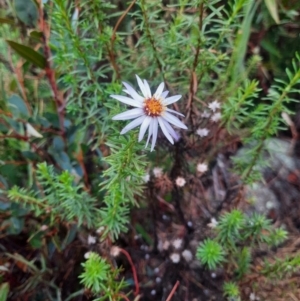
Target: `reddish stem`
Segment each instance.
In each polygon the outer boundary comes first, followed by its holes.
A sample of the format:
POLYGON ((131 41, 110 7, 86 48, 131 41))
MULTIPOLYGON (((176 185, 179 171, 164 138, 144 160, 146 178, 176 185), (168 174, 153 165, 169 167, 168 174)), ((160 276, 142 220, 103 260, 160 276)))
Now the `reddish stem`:
POLYGON ((176 290, 180 283, 178 280, 177 281, 174 286, 168 297, 166 301, 170 301, 174 294, 176 290))
POLYGON ((128 252, 125 250, 121 248, 120 247, 120 252, 121 252, 125 255, 129 262, 131 266, 134 280, 136 289, 135 291, 135 295, 138 295, 139 293, 139 287, 137 275, 135 267, 131 258, 128 252))

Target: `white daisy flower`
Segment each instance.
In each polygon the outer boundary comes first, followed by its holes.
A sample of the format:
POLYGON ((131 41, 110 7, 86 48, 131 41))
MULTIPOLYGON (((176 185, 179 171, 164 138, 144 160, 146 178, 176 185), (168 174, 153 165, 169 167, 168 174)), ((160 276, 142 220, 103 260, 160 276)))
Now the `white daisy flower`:
POLYGON ((220 109, 220 103, 216 100, 212 102, 210 104, 209 102, 208 108, 214 112, 218 109, 220 109))
POLYGON ((111 95, 112 98, 131 106, 135 107, 135 108, 117 115, 112 118, 114 120, 124 120, 135 119, 122 129, 121 134, 127 133, 128 131, 141 125, 138 139, 139 143, 143 138, 148 128, 148 137, 146 145, 147 146, 152 135, 152 140, 151 151, 153 150, 156 143, 158 130, 158 125, 161 127, 162 131, 166 137, 172 144, 179 139, 179 137, 170 124, 172 124, 183 129, 188 129, 178 118, 171 114, 172 113, 181 116, 185 116, 167 107, 167 106, 178 101, 181 97, 181 95, 176 95, 171 97, 167 97, 169 91, 164 91, 164 83, 162 82, 158 87, 155 93, 152 95, 148 82, 146 80, 142 81, 136 74, 137 81, 142 94, 142 96, 135 91, 128 83, 122 82, 126 89, 122 90, 132 98, 120 95, 111 95))
POLYGON ((200 137, 204 137, 208 135, 209 131, 207 128, 199 128, 196 132, 200 137))

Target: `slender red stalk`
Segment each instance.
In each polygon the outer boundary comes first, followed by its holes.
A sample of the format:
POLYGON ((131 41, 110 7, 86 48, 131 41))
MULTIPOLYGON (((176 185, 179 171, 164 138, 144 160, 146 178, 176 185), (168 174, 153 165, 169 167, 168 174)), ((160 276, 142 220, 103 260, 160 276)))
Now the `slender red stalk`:
POLYGON ((138 295, 139 293, 139 287, 137 275, 135 267, 131 258, 128 252, 125 250, 121 248, 119 248, 120 252, 121 252, 125 255, 129 262, 131 266, 134 280, 136 289, 135 291, 135 295, 138 295))
POLYGON ((178 280, 177 281, 174 286, 168 297, 166 301, 170 301, 174 294, 176 290, 180 283, 178 280))

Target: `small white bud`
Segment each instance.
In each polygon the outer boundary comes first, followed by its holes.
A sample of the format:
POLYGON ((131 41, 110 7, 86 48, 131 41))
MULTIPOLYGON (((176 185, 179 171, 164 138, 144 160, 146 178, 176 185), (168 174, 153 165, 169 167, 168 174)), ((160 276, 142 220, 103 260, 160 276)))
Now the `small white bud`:
POLYGON ((84 254, 84 258, 87 259, 90 257, 93 252, 87 252, 84 254))
POLYGON ((182 247, 183 241, 183 240, 178 238, 176 239, 172 242, 172 244, 175 249, 180 249, 182 247))
POLYGON ((176 253, 172 253, 170 256, 171 261, 174 263, 179 263, 180 261, 180 255, 176 253))
POLYGON ((162 176, 163 172, 162 173, 162 168, 158 167, 156 167, 153 169, 153 173, 156 178, 158 178, 162 176))
POLYGON ((178 187, 182 187, 186 184, 186 180, 182 177, 177 177, 177 180, 176 178, 175 182, 178 187))
POLYGON ((40 228, 41 231, 46 231, 48 228, 48 226, 46 225, 42 225, 40 228))
POLYGON ((212 110, 214 112, 218 109, 220 109, 220 103, 216 100, 210 103, 209 104, 208 106, 210 110, 212 110))
POLYGON ((207 226, 213 229, 217 227, 218 223, 216 219, 214 218, 215 217, 211 218, 210 224, 209 222, 207 226))
POLYGON ((96 231, 96 233, 100 235, 101 233, 102 235, 102 232, 106 229, 104 228, 106 227, 103 226, 99 227, 96 231))
POLYGON ((208 129, 204 128, 199 128, 196 132, 200 137, 204 137, 208 135, 209 131, 208 129))
POLYGON ((156 295, 156 290, 152 289, 154 290, 151 290, 151 295, 154 295, 152 296, 156 295))
POLYGON ((97 243, 96 242, 96 237, 95 237, 91 235, 89 235, 88 238, 87 242, 89 245, 97 243))
POLYGON ((221 118, 221 113, 218 112, 218 113, 213 114, 211 118, 212 121, 214 122, 218 122, 221 118))
POLYGON ((210 117, 210 113, 209 112, 205 110, 201 115, 202 118, 209 118, 210 117))
POLYGON ((188 262, 190 262, 193 258, 192 252, 190 250, 186 249, 182 252, 182 254, 183 258, 188 262))
POLYGON ((148 174, 147 174, 143 176, 143 181, 146 183, 148 183, 150 179, 150 175, 148 174))
POLYGON ((116 246, 113 246, 110 251, 111 256, 116 257, 118 257, 120 253, 120 248, 116 246))
POLYGON ((197 171, 201 173, 205 173, 208 169, 208 167, 206 163, 199 163, 197 166, 197 171))

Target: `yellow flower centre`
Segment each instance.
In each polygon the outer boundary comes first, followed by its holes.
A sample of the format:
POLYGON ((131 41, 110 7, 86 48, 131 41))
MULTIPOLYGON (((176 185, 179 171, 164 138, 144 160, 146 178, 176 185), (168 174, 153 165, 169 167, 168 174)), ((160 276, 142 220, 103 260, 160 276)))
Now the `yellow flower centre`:
POLYGON ((164 109, 163 105, 162 104, 160 101, 154 98, 148 98, 150 99, 146 99, 144 103, 144 108, 145 114, 149 116, 154 117, 160 116, 164 109))

